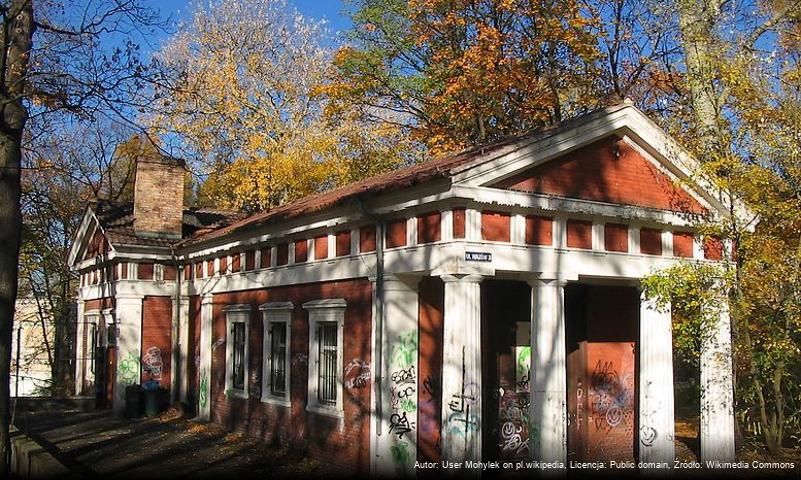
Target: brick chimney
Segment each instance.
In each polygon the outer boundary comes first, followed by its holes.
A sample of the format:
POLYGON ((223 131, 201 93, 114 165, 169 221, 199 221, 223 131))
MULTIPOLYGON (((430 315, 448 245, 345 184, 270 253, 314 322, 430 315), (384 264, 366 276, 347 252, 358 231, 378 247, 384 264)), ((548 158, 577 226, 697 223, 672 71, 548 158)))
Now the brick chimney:
POLYGON ((162 155, 154 148, 145 148, 140 149, 141 154, 137 156, 134 189, 134 231, 137 236, 154 238, 177 239, 182 238, 182 224, 185 174, 186 174, 185 161, 162 155))

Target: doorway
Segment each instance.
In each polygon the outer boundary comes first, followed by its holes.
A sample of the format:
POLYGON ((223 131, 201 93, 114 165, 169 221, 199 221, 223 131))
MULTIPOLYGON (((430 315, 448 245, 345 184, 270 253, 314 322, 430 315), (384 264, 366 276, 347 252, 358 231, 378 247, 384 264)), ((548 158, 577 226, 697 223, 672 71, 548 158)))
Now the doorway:
POLYGON ((636 287, 580 284, 568 284, 565 290, 566 346, 568 414, 568 460, 585 461, 634 461, 636 457, 638 408, 638 389, 637 344, 639 320, 639 294, 636 287))
POLYGON ((531 363, 530 333, 531 305, 531 288, 526 282, 494 279, 483 282, 481 287, 482 335, 482 426, 482 458, 486 460, 503 460, 508 461, 529 459, 529 407, 531 363))

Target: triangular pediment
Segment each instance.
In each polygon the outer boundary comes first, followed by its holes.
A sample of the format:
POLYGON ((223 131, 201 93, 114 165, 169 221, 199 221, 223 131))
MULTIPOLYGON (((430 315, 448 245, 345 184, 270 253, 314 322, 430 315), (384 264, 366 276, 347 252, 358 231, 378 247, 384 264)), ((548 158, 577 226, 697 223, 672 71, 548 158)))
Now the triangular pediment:
POLYGON ((698 214, 703 214, 708 211, 693 195, 684 189, 672 176, 626 139, 616 136, 609 136, 589 144, 543 163, 524 170, 487 186, 515 191, 602 202, 698 214))
MULTIPOLYGON (((699 162, 642 113, 629 104, 622 104, 586 116, 553 130, 522 139, 461 168, 453 177, 454 186, 508 190, 514 192, 653 209, 697 215, 728 216, 729 208, 717 193, 715 186, 701 173, 699 162)), ((734 211, 744 219, 748 216, 747 210, 737 202, 734 211)))
POLYGON ((87 260, 91 260, 108 255, 112 248, 95 215, 91 208, 87 208, 81 223, 73 239, 72 246, 68 255, 68 264, 73 267, 82 262, 87 260))

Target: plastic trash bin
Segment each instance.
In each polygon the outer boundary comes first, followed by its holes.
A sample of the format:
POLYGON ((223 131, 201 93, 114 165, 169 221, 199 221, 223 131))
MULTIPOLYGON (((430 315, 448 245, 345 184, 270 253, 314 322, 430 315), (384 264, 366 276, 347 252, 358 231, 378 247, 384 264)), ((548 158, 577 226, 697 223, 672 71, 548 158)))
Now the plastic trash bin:
POLYGON ((151 380, 144 383, 142 387, 144 391, 144 397, 145 415, 149 417, 155 416, 159 414, 159 382, 151 380))
POLYGON ((134 385, 125 386, 125 408, 124 413, 126 418, 135 418, 141 416, 143 412, 143 405, 144 401, 143 396, 143 391, 140 385, 134 385))

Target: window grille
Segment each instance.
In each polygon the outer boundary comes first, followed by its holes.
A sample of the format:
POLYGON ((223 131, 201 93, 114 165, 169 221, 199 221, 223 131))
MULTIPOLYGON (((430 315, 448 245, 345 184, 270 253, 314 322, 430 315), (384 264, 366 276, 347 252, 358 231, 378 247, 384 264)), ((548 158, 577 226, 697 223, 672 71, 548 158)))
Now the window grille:
POLYGON ((337 399, 337 322, 320 322, 318 325, 319 368, 318 369, 318 400, 321 405, 336 405, 337 399))
POLYGON ((287 324, 284 322, 272 322, 270 329, 271 342, 270 377, 270 390, 272 394, 283 395, 286 393, 286 333, 287 324))
POLYGON ((245 361, 245 322, 235 322, 233 325, 233 346, 234 350, 233 354, 233 367, 232 371, 233 377, 233 388, 238 389, 244 389, 245 375, 244 361, 245 361))

